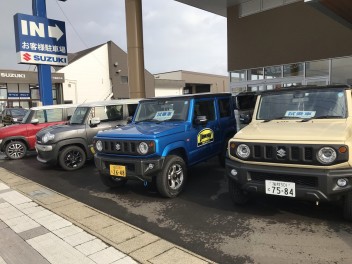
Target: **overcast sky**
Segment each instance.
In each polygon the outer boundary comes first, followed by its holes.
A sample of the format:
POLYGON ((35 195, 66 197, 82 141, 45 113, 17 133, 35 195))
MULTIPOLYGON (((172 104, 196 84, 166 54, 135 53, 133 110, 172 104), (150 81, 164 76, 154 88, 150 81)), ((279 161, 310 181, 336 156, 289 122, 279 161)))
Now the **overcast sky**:
MULTIPOLYGON (((143 21, 145 68, 153 74, 163 72, 182 70, 227 75, 227 59, 226 18, 182 4, 173 0, 142 0, 143 6, 143 21)), ((66 22, 66 32, 68 52, 75 52, 104 43, 111 40, 125 51, 127 50, 125 21, 125 0, 67 0, 67 2, 59 2, 55 0, 46 0, 48 18, 66 22)), ((34 70, 33 66, 17 64, 17 59, 15 47, 13 14, 19 13, 32 15, 32 0, 1 0, 0 7, 0 69, 34 70)))

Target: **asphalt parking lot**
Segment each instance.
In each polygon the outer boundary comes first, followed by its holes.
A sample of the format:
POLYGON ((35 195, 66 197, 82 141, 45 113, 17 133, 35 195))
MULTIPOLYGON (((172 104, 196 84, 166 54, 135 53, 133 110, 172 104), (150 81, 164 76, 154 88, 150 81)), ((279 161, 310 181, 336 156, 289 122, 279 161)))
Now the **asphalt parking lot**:
POLYGON ((139 182, 128 182, 126 186, 121 189, 113 190, 108 189, 101 183, 92 161, 88 163, 83 169, 75 172, 67 172, 57 168, 48 167, 36 161, 35 152, 22 160, 12 161, 0 156, 0 166, 45 186, 98 209, 192 251, 207 258, 219 263, 352 263, 352 224, 342 219, 342 211, 339 204, 321 204, 317 206, 311 203, 276 197, 259 197, 252 203, 246 207, 235 207, 230 200, 223 168, 219 167, 217 158, 201 164, 191 169, 186 189, 180 196, 172 200, 161 198, 153 187, 145 187, 139 182))

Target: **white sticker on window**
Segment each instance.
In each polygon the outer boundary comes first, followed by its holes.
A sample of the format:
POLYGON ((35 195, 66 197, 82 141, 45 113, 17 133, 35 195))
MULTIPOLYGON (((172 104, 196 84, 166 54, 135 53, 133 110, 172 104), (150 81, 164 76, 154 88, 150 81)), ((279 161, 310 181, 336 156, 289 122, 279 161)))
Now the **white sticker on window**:
POLYGON ((289 111, 291 110, 287 111, 286 110, 285 117, 290 117, 307 118, 311 118, 315 116, 316 112, 317 111, 289 111))
POLYGON ((170 110, 168 111, 158 111, 154 117, 154 119, 159 120, 157 121, 162 121, 166 120, 171 119, 174 113, 174 110, 170 110))

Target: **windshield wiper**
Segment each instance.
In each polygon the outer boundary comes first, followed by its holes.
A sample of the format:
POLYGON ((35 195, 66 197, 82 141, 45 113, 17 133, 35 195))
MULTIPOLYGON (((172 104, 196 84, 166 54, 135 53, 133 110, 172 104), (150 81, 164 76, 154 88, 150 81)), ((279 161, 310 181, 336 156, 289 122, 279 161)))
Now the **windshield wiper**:
POLYGON ((309 121, 313 119, 328 119, 332 118, 330 119, 335 118, 343 118, 342 116, 330 115, 323 115, 321 116, 313 117, 305 119, 303 119, 299 122, 305 122, 309 121))
POLYGON ((292 117, 283 116, 279 117, 276 117, 272 119, 267 119, 263 120, 264 124, 266 122, 269 122, 273 120, 277 120, 288 119, 296 118, 297 117, 292 117))

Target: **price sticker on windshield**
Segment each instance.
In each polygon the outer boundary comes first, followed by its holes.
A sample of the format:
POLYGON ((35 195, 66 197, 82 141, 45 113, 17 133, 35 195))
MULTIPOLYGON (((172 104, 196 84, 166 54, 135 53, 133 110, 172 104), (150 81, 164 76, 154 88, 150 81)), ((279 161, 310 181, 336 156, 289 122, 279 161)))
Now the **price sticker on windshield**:
POLYGON ((167 111, 158 111, 154 117, 153 119, 155 119, 161 121, 167 120, 172 118, 173 114, 174 114, 174 110, 169 110, 167 111))
POLYGON ((289 117, 304 118, 313 118, 315 116, 316 112, 317 111, 289 111, 291 110, 287 111, 286 110, 285 117, 289 117))

